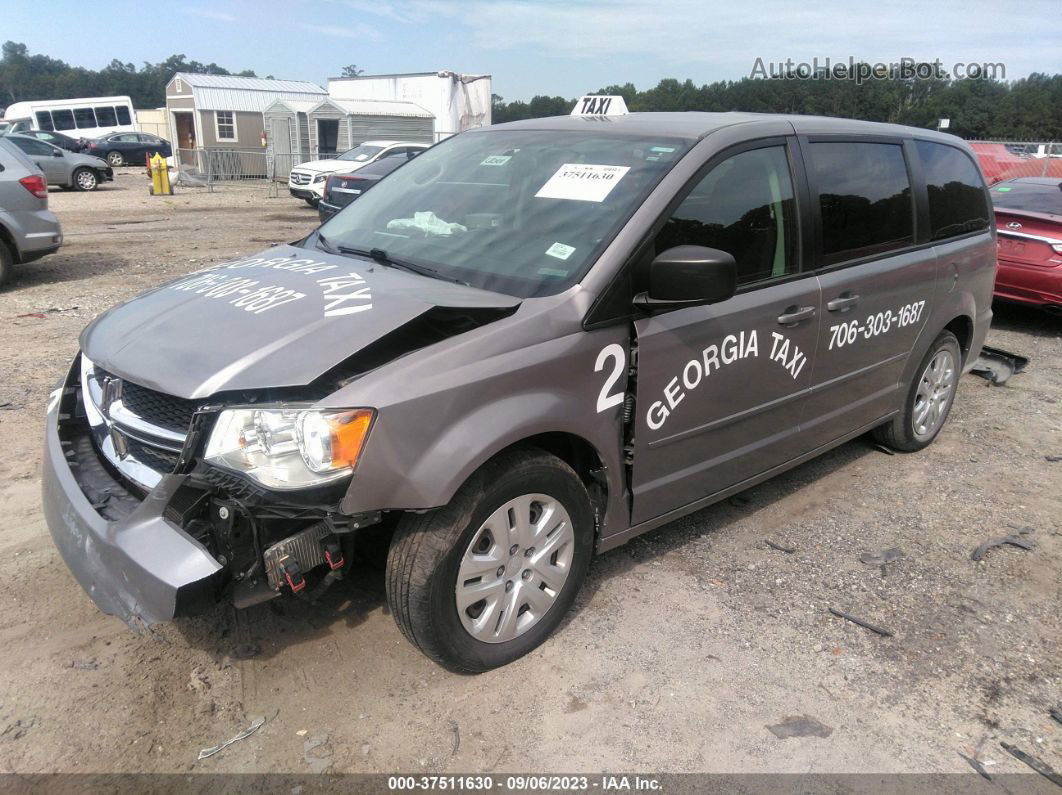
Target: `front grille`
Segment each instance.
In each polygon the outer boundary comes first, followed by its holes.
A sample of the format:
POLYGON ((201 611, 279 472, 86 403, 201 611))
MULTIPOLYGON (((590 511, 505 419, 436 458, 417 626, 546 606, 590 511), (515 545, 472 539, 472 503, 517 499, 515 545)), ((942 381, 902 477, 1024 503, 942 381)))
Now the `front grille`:
POLYGON ((161 474, 172 473, 176 467, 179 459, 179 454, 157 447, 146 444, 128 437, 126 443, 129 455, 142 464, 161 474))
POLYGON ((290 175, 290 180, 293 185, 306 185, 310 183, 312 178, 310 174, 292 171, 290 175))
POLYGON ((149 423, 174 432, 186 433, 198 405, 196 401, 180 398, 146 388, 128 381, 122 381, 121 398, 124 406, 130 411, 149 423))

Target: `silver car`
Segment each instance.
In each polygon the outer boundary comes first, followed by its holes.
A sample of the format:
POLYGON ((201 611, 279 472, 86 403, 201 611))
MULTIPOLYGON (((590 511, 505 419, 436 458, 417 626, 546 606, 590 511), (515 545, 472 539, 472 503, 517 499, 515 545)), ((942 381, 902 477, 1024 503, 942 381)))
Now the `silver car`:
MULTIPOLYGON (((996 251, 988 192, 969 144, 933 131, 840 119, 731 113, 660 113, 536 119, 463 132, 418 155, 305 239, 185 276, 102 314, 82 333, 79 352, 50 404, 43 481, 45 515, 63 559, 100 608, 136 624, 164 620, 224 599, 243 607, 274 598, 313 598, 353 570, 346 562, 388 538, 387 601, 402 633, 426 655, 457 671, 476 672, 504 664, 537 647, 563 622, 595 554, 727 497, 866 432, 896 451, 915 452, 930 444, 945 425, 961 374, 973 365, 989 327, 996 251)), ((601 115, 623 100, 595 97, 581 104, 601 115)))
POLYGON ((48 210, 47 183, 40 169, 5 137, 0 137, 0 287, 10 278, 14 264, 28 263, 55 251, 61 246, 63 238, 59 221, 53 213, 48 210))
POLYGON ((113 170, 103 159, 83 154, 70 152, 43 141, 17 134, 10 134, 4 137, 16 146, 41 168, 50 185, 58 185, 63 188, 84 191, 95 191, 100 183, 113 180, 113 170))

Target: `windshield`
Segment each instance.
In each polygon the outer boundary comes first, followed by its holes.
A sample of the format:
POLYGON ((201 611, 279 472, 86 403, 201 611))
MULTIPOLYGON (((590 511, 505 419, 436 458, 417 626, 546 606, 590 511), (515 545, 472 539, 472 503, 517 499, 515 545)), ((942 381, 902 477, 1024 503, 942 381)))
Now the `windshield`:
POLYGON ((389 257, 429 268, 440 276, 497 292, 522 297, 554 294, 575 283, 672 165, 687 151, 692 142, 676 138, 608 135, 595 128, 577 132, 501 130, 460 134, 418 155, 319 229, 329 246, 367 252, 378 249, 389 257))
POLYGON ((335 159, 339 160, 361 162, 367 161, 377 154, 385 147, 365 144, 361 144, 337 156, 335 159))
POLYGON ((994 207, 1062 215, 1062 179, 1049 184, 1012 182, 996 185, 990 190, 994 207))

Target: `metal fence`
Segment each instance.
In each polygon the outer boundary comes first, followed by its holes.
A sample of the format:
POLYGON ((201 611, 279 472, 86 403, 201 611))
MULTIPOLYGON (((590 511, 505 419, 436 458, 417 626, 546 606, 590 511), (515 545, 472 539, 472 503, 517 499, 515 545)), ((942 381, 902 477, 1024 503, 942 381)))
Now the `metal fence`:
POLYGON ((1062 143, 1052 142, 1004 141, 975 140, 969 142, 977 155, 982 169, 989 184, 1021 177, 1062 177, 1062 143))
POLYGON ((322 150, 304 154, 296 153, 277 153, 267 150, 243 150, 226 148, 177 149, 176 164, 179 173, 178 184, 211 188, 219 183, 232 182, 263 181, 271 183, 286 182, 291 170, 302 163, 334 157, 336 152, 322 150))

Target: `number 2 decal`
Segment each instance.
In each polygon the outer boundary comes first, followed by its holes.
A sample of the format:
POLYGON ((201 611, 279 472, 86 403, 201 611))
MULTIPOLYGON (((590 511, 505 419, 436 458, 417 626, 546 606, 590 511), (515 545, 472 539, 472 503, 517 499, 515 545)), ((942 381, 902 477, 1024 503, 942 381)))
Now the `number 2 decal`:
POLYGON ((598 413, 623 403, 624 395, 622 390, 609 394, 623 376, 626 360, 626 351, 621 345, 614 343, 606 346, 598 354, 595 364, 594 372, 600 372, 605 368, 607 360, 611 358, 614 362, 613 370, 606 379, 598 396, 596 409, 598 413))

